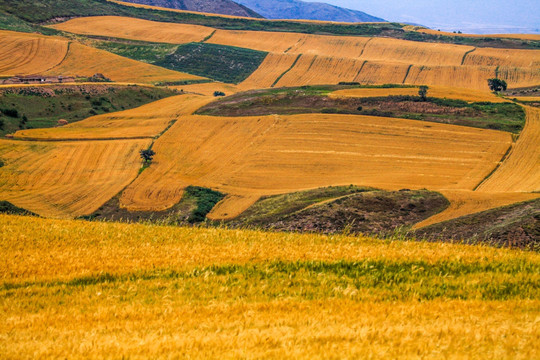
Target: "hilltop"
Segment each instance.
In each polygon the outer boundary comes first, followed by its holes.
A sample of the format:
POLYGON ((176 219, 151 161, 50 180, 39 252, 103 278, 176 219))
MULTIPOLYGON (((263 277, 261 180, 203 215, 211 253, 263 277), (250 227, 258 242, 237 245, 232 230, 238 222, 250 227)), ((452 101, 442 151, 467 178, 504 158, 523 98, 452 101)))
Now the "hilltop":
POLYGON ((124 2, 128 2, 167 8, 192 11, 217 14, 238 16, 245 17, 262 18, 262 16, 249 8, 230 0, 127 0, 124 2))
POLYGON ((275 0, 271 1, 261 0, 237 0, 237 2, 250 8, 256 11, 268 19, 296 19, 317 20, 343 22, 382 22, 387 20, 376 17, 360 11, 348 9, 320 2, 308 2, 296 0, 275 0))

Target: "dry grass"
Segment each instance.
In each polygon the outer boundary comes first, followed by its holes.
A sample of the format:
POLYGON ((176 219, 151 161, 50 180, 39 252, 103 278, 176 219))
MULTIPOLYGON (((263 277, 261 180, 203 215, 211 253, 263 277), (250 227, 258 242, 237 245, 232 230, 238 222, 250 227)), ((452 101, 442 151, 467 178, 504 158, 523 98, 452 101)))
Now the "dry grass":
POLYGON ((211 83, 206 83, 186 85, 174 86, 168 87, 173 89, 182 90, 186 92, 198 94, 209 96, 214 96, 214 91, 220 91, 224 93, 228 96, 237 93, 239 90, 238 86, 232 84, 228 84, 220 82, 209 82, 211 83))
POLYGON ((0 154, 6 165, 0 168, 0 200, 6 200, 18 206, 47 217, 70 218, 91 213, 125 187, 135 178, 140 167, 139 150, 147 148, 151 142, 150 138, 145 140, 136 140, 42 143, 0 140, 0 154))
MULTIPOLYGON (((499 97, 488 91, 484 91, 436 86, 430 86, 428 90, 428 95, 426 96, 432 97, 463 100, 470 102, 492 102, 496 103, 509 102, 503 98, 499 97)), ((336 91, 328 95, 331 97, 377 97, 384 96, 407 95, 418 96, 418 88, 390 88, 386 89, 374 88, 358 88, 356 89, 348 89, 336 91)))
POLYGON ((199 42, 212 33, 214 29, 203 26, 184 24, 162 23, 139 19, 113 16, 101 16, 97 17, 86 17, 73 19, 66 22, 50 26, 56 29, 77 34, 92 35, 121 38, 145 41, 178 44, 193 42, 199 42))
POLYGON ((538 322, 540 303, 538 290, 540 258, 539 254, 474 246, 375 240, 361 237, 306 235, 215 229, 180 228, 143 225, 51 220, 0 215, 0 350, 6 358, 92 358, 115 357, 146 358, 334 358, 459 359, 463 358, 534 359, 540 354, 538 322))
POLYGON ((0 31, 0 47, 2 50, 0 53, 0 76, 5 77, 20 75, 38 74, 46 71, 62 62, 68 50, 68 41, 60 38, 43 36, 34 34, 30 34, 7 31, 0 31))
POLYGON ((465 34, 453 33, 434 30, 432 29, 417 28, 416 26, 408 26, 404 28, 410 31, 416 31, 429 34, 450 36, 455 37, 466 37, 481 38, 487 36, 491 38, 507 38, 514 39, 535 40, 540 40, 540 35, 536 34, 491 34, 487 35, 465 34))
POLYGON ((170 97, 134 109, 91 117, 85 120, 67 125, 60 128, 37 129, 17 131, 15 138, 30 140, 73 140, 106 139, 152 138, 164 131, 171 122, 175 121, 182 115, 190 114, 213 99, 211 98, 188 94, 170 97))
POLYGON ((399 119, 345 115, 306 115, 227 118, 203 116, 184 117, 155 143, 156 161, 123 193, 121 204, 131 210, 164 210, 178 202, 186 185, 192 184, 218 189, 228 194, 244 196, 281 193, 330 185, 356 184, 390 189, 421 188, 472 189, 493 169, 511 144, 511 135, 501 132, 399 119))

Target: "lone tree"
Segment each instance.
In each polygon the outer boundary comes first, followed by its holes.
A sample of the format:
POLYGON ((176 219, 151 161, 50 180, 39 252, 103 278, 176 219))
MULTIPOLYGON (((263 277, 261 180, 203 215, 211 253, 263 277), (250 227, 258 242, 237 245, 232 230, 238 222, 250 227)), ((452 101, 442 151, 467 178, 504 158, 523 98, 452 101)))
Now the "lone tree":
POLYGON ((150 149, 140 150, 140 156, 145 164, 149 164, 152 160, 155 153, 153 150, 150 149))
POLYGON ((491 78, 493 79, 488 79, 488 85, 490 89, 491 90, 497 92, 504 91, 507 89, 507 85, 506 81, 496 78, 491 78))
POLYGON ((428 86, 422 85, 424 86, 420 86, 419 89, 418 93, 422 100, 422 101, 426 101, 427 94, 428 90, 428 86))

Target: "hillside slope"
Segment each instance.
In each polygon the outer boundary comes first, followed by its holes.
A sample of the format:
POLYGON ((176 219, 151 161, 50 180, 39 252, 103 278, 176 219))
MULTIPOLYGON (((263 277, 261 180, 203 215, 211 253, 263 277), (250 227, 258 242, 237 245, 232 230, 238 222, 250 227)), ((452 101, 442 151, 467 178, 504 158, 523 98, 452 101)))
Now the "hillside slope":
POLYGON ((385 20, 370 15, 360 11, 352 10, 318 2, 307 2, 296 0, 275 0, 271 1, 261 0, 237 0, 238 3, 246 6, 254 10, 265 17, 271 19, 297 19, 318 20, 344 22, 377 22, 385 20))
POLYGON ((247 7, 230 0, 124 0, 128 2, 161 7, 175 9, 220 14, 246 17, 261 18, 263 17, 247 7))

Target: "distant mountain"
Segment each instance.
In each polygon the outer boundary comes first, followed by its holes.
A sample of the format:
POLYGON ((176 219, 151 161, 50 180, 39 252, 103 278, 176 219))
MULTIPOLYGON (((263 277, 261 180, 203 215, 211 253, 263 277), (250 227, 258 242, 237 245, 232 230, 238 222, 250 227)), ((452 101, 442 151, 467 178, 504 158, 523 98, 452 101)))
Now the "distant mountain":
POLYGON ((385 20, 370 15, 360 11, 352 10, 331 5, 325 3, 313 2, 307 2, 296 0, 234 0, 238 3, 244 5, 265 17, 271 19, 297 19, 318 20, 344 22, 380 22, 385 20))
POLYGON ((211 13, 226 15, 230 15, 246 17, 261 18, 263 17, 261 15, 246 7, 231 0, 125 0, 123 1, 134 3, 154 6, 175 9, 211 13))

